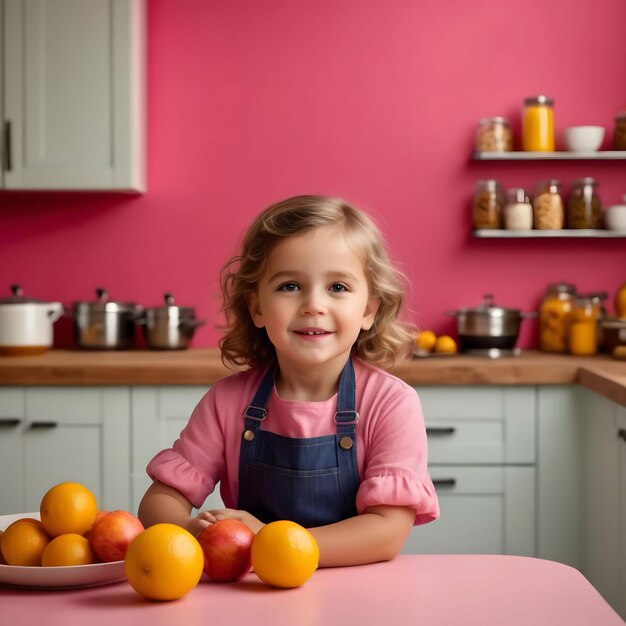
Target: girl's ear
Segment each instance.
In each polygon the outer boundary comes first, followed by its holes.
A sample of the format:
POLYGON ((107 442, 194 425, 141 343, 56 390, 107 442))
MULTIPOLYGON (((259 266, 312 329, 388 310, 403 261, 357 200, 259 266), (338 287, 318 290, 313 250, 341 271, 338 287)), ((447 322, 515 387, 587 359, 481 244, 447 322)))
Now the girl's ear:
POLYGON ((261 311, 260 309, 258 296, 256 292, 253 291, 246 294, 245 300, 254 325, 258 328, 263 328, 265 325, 263 321, 261 311))
POLYGON ((373 298, 368 301, 366 308, 364 312, 363 317, 361 328, 366 331, 371 328, 374 322, 376 314, 380 306, 381 302, 380 298, 373 298))

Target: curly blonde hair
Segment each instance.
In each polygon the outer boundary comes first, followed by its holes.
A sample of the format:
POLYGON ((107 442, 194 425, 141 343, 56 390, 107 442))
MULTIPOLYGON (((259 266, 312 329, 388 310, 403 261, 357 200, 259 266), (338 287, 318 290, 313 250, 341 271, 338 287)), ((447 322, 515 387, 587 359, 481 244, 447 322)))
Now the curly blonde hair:
POLYGON ((275 350, 264 328, 256 328, 248 310, 247 297, 254 292, 265 271, 270 252, 283 239, 320 227, 335 225, 341 228, 361 260, 369 283, 370 297, 380 299, 380 304, 370 329, 361 331, 353 349, 356 356, 381 367, 392 366, 400 352, 404 357, 413 337, 412 326, 398 320, 404 305, 406 280, 390 261, 381 232, 370 217, 341 199, 328 196, 303 195, 290 198, 268 207, 256 218, 245 235, 240 254, 230 259, 223 267, 220 278, 223 301, 222 309, 226 322, 221 328, 225 333, 219 343, 224 364, 254 366, 268 364, 276 359, 275 350))

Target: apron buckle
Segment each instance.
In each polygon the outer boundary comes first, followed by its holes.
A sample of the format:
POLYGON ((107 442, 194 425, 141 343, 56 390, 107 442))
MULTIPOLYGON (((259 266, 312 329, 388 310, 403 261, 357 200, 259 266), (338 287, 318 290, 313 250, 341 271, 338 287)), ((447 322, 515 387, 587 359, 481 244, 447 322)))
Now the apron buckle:
POLYGON ((344 410, 342 411, 336 411, 334 416, 334 420, 335 424, 347 425, 356 424, 359 419, 359 415, 357 411, 344 410), (353 418, 351 419, 345 419, 347 418, 353 418))
POLYGON ((258 421, 263 421, 267 416, 267 412, 265 408, 251 405, 245 409, 243 413, 243 417, 258 421))

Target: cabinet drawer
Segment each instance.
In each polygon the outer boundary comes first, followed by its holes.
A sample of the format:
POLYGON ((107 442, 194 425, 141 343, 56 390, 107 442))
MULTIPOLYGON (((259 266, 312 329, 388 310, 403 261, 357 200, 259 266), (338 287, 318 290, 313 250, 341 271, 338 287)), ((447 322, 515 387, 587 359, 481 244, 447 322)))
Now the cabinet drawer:
POLYGON ((428 437, 429 464, 533 464, 535 460, 536 405, 534 388, 521 387, 493 387, 489 388, 475 387, 451 388, 417 388, 423 408, 428 437))
POLYGON ((438 493, 441 515, 439 519, 426 525, 414 527, 403 549, 403 553, 458 554, 514 554, 531 556, 535 555, 535 469, 531 467, 506 467, 438 466, 430 469, 438 493))

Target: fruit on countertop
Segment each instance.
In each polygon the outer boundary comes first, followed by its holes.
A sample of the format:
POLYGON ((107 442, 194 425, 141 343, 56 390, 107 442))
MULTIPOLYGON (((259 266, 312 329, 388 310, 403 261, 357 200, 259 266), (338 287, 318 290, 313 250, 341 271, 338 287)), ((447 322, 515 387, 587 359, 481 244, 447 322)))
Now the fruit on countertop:
POLYGON ((0 547, 2 554, 8 565, 19 566, 39 566, 41 562, 41 556, 51 539, 39 521, 31 518, 22 518, 12 523, 4 532, 1 539, 0 547))
POLYGON ((456 354, 458 351, 457 345, 454 339, 447 335, 442 335, 437 338, 437 340, 434 348, 434 352, 440 354, 456 354))
POLYGON ((456 341, 451 337, 447 335, 437 336, 433 331, 427 330, 423 330, 416 336, 414 341, 415 345, 414 352, 417 356, 427 356, 432 353, 441 354, 454 354, 458 352, 456 341))
POLYGON ((303 585, 313 574, 318 567, 319 557, 319 548, 314 536, 306 529, 293 521, 281 520, 266 524, 256 535, 252 544, 252 565, 255 572, 262 581, 272 586, 282 588, 293 588, 303 585))
POLYGON ((422 350, 426 352, 431 352, 434 348, 437 338, 436 334, 429 330, 424 330, 419 333, 415 338, 415 348, 418 350, 422 350))
POLYGON ((230 582, 239 580, 249 572, 251 567, 251 547, 255 534, 245 523, 236 519, 224 519, 211 524, 200 533, 198 539, 204 555, 204 571, 210 580, 217 582, 230 582))
POLYGON ((93 493, 82 484, 74 482, 62 482, 52 487, 43 497, 40 508, 41 521, 46 532, 53 537, 67 533, 75 533, 81 535, 88 531, 91 527, 98 511, 96 499, 93 493))
POLYGON ((73 533, 67 533, 58 536, 51 540, 45 548, 41 556, 41 565, 45 567, 56 566, 69 566, 86 565, 96 563, 97 559, 86 537, 73 533))
POLYGON ((203 571, 204 557, 202 549, 198 541, 191 533, 176 524, 160 523, 152 526, 138 534, 128 548, 125 558, 125 570, 129 582, 136 592, 147 599, 163 601, 174 600, 182 597, 194 588, 200 580, 203 571))
POLYGON ((89 542, 99 561, 108 562, 123 560, 129 545, 138 534, 144 530, 143 524, 137 517, 126 511, 117 510, 105 514, 91 529, 89 533, 89 542))

